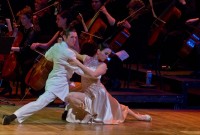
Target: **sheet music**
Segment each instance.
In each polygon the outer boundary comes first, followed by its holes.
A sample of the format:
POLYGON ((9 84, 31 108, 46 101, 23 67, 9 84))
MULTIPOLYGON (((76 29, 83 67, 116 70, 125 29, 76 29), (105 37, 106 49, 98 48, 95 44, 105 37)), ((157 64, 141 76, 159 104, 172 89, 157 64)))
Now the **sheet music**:
POLYGON ((119 57, 121 61, 123 61, 129 57, 128 53, 124 50, 122 50, 116 53, 115 54, 119 57))

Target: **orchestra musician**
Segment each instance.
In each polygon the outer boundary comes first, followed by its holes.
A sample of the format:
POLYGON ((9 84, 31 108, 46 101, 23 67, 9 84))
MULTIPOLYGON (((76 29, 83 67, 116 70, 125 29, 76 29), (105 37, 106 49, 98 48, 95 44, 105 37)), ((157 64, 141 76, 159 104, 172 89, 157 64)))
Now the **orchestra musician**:
POLYGON ((104 21, 106 21, 107 19, 108 24, 112 26, 114 25, 115 21, 115 19, 110 15, 105 6, 105 2, 107 1, 103 0, 91 0, 91 4, 94 14, 98 12, 99 11, 103 13, 106 18, 104 21))
MULTIPOLYGON (((59 29, 49 41, 44 43, 40 42, 33 43, 31 46, 31 49, 36 50, 34 49, 41 48, 46 50, 47 49, 55 43, 60 38, 62 38, 63 33, 69 26, 72 22, 73 18, 71 13, 70 10, 64 10, 60 12, 56 15, 56 21, 54 20, 56 22, 57 26, 59 29)), ((79 48, 78 41, 75 46, 76 46, 75 50, 79 52, 79 48)))
POLYGON ((132 20, 128 23, 130 23, 132 27, 128 30, 131 34, 124 46, 124 48, 130 55, 130 56, 129 60, 133 62, 133 61, 137 62, 136 61, 143 63, 145 60, 146 62, 147 55, 146 55, 148 51, 147 45, 148 33, 147 31, 149 31, 151 23, 152 23, 150 18, 152 16, 150 12, 146 7, 145 3, 141 0, 131 0, 127 5, 127 10, 128 8, 129 15, 134 14, 134 12, 135 12, 142 7, 145 6, 142 10, 142 11, 135 14, 137 16, 133 16, 132 20))
MULTIPOLYGON (((11 49, 15 54, 17 62, 18 63, 16 69, 18 69, 19 75, 20 84, 21 92, 21 96, 24 96, 25 94, 26 86, 25 81, 25 77, 27 73, 32 66, 36 57, 37 57, 37 53, 30 49, 30 45, 34 42, 37 41, 39 31, 35 30, 32 21, 32 11, 30 7, 28 5, 17 13, 18 18, 19 17, 21 25, 18 28, 18 24, 14 24, 14 30, 13 35, 22 37, 17 39, 21 39, 20 41, 16 41, 15 39, 14 43, 17 42, 18 42, 18 46, 13 46, 11 49)), ((7 93, 7 92, 11 92, 12 90, 9 84, 9 82, 7 82, 5 87, 1 92, 0 94, 3 95, 7 93)), ((12 64, 9 64, 5 66, 12 66, 12 64)), ((7 69, 5 68, 9 69, 9 67, 4 68, 7 69)))
POLYGON ((55 7, 57 3, 54 3, 53 4, 54 0, 49 2, 49 0, 35 0, 34 2, 34 6, 33 21, 35 25, 35 29, 36 28, 40 31, 40 35, 38 41, 39 42, 48 42, 56 32, 58 28, 57 27, 55 20, 56 20, 55 9, 55 7), (51 6, 48 5, 53 5, 51 6), (48 7, 50 8, 45 8, 48 7))
MULTIPOLYGON (((88 33, 88 35, 93 35, 85 39, 87 41, 83 41, 79 40, 80 42, 80 47, 86 42, 94 41, 95 42, 99 44, 103 41, 102 39, 106 37, 106 31, 108 31, 109 27, 110 26, 114 26, 115 22, 115 20, 110 14, 107 10, 106 7, 106 3, 107 5, 108 1, 102 0, 91 0, 91 10, 85 18, 84 14, 83 13, 83 17, 86 23, 86 29, 84 26, 84 32, 88 33), (92 15, 94 16, 91 16, 92 15), (90 17, 87 17, 88 16, 90 17)), ((87 34, 81 33, 85 36, 87 36, 87 34)), ((80 37, 81 39, 81 34, 80 37)))
MULTIPOLYGON (((138 46, 143 46, 145 39, 140 39, 145 37, 143 32, 147 29, 143 29, 142 24, 147 21, 145 21, 142 23, 137 21, 141 12, 139 12, 142 8, 144 5, 143 1, 139 0, 131 0, 127 3, 126 8, 127 12, 125 19, 120 18, 115 22, 114 29, 115 30, 108 39, 107 42, 108 46, 116 52, 121 50, 125 50, 128 53, 129 57, 127 60, 131 60, 132 61, 135 57, 136 53, 135 55, 134 47, 138 44, 138 46), (141 40, 140 44, 135 41, 141 40), (123 34, 126 33, 126 37, 125 34, 123 34)), ((108 90, 111 89, 115 89, 120 87, 121 85, 120 81, 119 81, 121 76, 123 75, 122 70, 124 61, 121 60, 117 55, 113 55, 108 63, 108 71, 102 79, 104 80, 105 78, 104 84, 108 90)))
POLYGON ((181 11, 182 15, 181 16, 176 22, 176 23, 173 28, 167 34, 163 45, 165 45, 163 49, 163 61, 170 65, 171 63, 175 66, 172 68, 175 68, 181 64, 182 68, 186 67, 194 71, 191 73, 192 77, 200 78, 200 49, 198 43, 198 41, 192 48, 190 45, 186 44, 186 41, 194 34, 198 36, 198 31, 196 34, 195 32, 200 30, 200 1, 196 0, 189 0, 191 1, 183 0, 178 0, 176 4, 177 8, 181 11), (171 51, 171 57, 164 57, 169 53, 167 52, 171 51), (178 59, 179 63, 175 63, 178 59), (171 45, 176 43, 176 46, 171 45), (171 60, 169 61, 166 60, 171 60))
MULTIPOLYGON (((198 48, 196 48, 191 51, 191 49, 186 49, 185 52, 181 52, 183 51, 186 45, 185 42, 190 35, 197 27, 196 27, 198 23, 199 18, 199 1, 197 0, 189 0, 191 1, 183 0, 173 0, 174 5, 179 11, 181 15, 177 17, 174 17, 169 20, 167 20, 165 26, 162 30, 160 35, 161 35, 158 41, 159 41, 157 45, 160 46, 160 59, 159 66, 162 67, 162 65, 167 65, 171 70, 178 67, 179 68, 183 68, 185 67, 193 69, 198 70, 200 69, 198 63, 200 63, 198 59, 198 48), (170 51, 170 56, 169 54, 170 51)), ((172 14, 176 15, 176 12, 172 13, 172 14)))

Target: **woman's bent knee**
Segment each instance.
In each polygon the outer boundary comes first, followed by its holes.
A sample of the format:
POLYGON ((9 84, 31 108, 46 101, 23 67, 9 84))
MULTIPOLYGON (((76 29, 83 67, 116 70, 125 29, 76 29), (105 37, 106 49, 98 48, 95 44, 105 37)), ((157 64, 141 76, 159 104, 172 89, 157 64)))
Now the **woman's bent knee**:
POLYGON ((74 95, 73 93, 69 93, 66 97, 65 100, 67 102, 69 102, 73 99, 74 95))

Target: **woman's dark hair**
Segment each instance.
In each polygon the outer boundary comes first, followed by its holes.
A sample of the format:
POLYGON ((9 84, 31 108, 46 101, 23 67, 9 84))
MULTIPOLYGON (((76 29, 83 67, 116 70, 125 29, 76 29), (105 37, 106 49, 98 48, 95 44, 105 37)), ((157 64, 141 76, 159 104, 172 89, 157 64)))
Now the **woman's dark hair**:
POLYGON ((99 46, 94 42, 87 42, 83 44, 81 49, 80 54, 85 54, 92 57, 94 56, 99 48, 99 46))

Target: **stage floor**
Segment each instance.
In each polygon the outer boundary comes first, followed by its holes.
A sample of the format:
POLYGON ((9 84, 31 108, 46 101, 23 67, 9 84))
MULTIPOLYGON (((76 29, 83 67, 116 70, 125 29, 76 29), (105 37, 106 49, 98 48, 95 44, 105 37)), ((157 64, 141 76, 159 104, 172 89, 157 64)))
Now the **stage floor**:
MULTIPOLYGON (((17 134, 24 135, 82 135, 103 135, 101 134, 110 135, 156 135, 200 135, 200 110, 181 110, 159 109, 136 109, 137 112, 144 114, 149 114, 152 116, 153 120, 149 122, 138 121, 133 118, 128 116, 125 122, 121 124, 117 125, 88 124, 74 124, 65 122, 61 120, 61 115, 63 112, 63 108, 53 107, 47 107, 32 116, 23 123, 21 124, 14 122, 9 125, 0 125, 0 134, 5 135, 14 135, 12 134, 19 135, 17 134)), ((21 106, 16 106, 0 105, 0 115, 6 114, 10 114, 21 106)))

